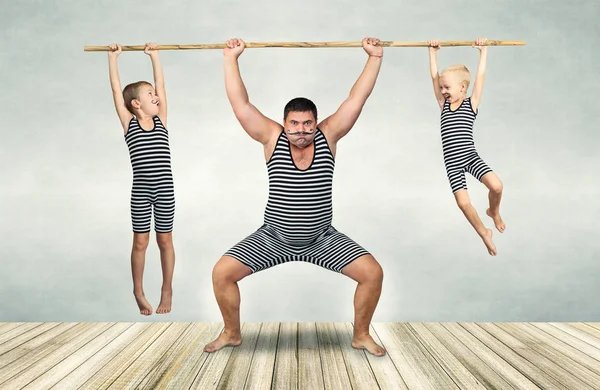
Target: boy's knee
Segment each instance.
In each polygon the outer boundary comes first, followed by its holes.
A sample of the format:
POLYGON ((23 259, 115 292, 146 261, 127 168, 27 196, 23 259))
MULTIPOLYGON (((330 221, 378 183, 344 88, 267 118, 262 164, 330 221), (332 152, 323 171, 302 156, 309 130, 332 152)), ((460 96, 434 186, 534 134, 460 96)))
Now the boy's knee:
POLYGON ((501 193, 503 189, 503 185, 501 181, 498 181, 498 182, 491 186, 490 191, 496 194, 501 194, 501 193))
POLYGON ((149 242, 149 238, 144 236, 140 236, 142 237, 136 237, 134 240, 133 245, 133 249, 136 251, 144 251, 147 249, 149 242))
POLYGON ((466 199, 460 199, 462 200, 457 200, 457 204, 460 209, 464 211, 465 210, 471 206, 471 204, 470 200, 466 199))
POLYGON ((157 243, 159 247, 160 250, 166 250, 172 247, 173 247, 172 239, 170 234, 157 234, 157 243))

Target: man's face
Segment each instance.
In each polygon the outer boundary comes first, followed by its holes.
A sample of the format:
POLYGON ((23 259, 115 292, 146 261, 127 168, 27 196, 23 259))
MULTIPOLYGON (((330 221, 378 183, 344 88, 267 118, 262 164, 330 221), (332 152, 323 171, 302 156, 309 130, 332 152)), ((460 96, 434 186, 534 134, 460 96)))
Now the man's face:
POLYGON ((309 145, 313 142, 315 136, 317 123, 312 111, 300 112, 291 111, 288 114, 284 122, 284 127, 286 135, 292 144, 298 147, 303 148, 309 145))

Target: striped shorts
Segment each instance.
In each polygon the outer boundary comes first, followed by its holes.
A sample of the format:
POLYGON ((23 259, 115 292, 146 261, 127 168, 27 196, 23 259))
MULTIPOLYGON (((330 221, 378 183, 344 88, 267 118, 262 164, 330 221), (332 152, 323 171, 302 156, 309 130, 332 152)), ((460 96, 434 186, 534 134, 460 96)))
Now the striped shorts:
POLYGON ((447 176, 450 183, 451 189, 453 194, 460 190, 467 190, 466 176, 464 172, 467 172, 481 182, 482 177, 486 174, 492 172, 492 169, 475 153, 464 160, 464 163, 459 165, 449 164, 446 165, 447 176))
POLYGON ((302 261, 314 264, 335 272, 341 273, 343 268, 359 257, 370 253, 345 235, 339 232, 331 225, 313 241, 300 243, 282 240, 276 229, 268 225, 264 225, 228 250, 225 255, 236 259, 251 269, 253 273, 281 264, 294 261, 302 261))
POLYGON ((150 232, 152 215, 154 214, 154 228, 157 233, 168 233, 173 231, 175 208, 175 200, 173 188, 169 188, 150 190, 147 188, 138 188, 134 185, 132 189, 130 206, 133 232, 138 233, 146 233, 150 232))

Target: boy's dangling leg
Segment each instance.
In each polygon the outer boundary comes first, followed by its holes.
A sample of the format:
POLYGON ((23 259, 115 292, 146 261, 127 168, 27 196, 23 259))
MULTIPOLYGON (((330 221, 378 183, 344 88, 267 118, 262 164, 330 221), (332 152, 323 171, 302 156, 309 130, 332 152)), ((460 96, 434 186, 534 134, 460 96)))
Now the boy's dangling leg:
POLYGON ((503 233, 506 227, 506 225, 502 219, 499 211, 503 188, 503 184, 496 174, 493 172, 489 172, 482 177, 481 181, 489 190, 488 198, 489 200, 489 207, 486 212, 487 215, 493 219, 496 228, 499 232, 503 233))
POLYGON ((131 257, 131 262, 134 290, 134 295, 139 308, 142 315, 152 315, 152 307, 146 299, 143 287, 143 277, 145 262, 145 256, 148 245, 150 233, 134 233, 134 236, 131 257))
POLYGON ((493 233, 492 230, 485 227, 471 203, 467 190, 462 189, 455 192, 454 194, 457 204, 469 222, 477 232, 479 234, 487 248, 490 255, 495 256, 497 252, 494 244, 492 238, 493 233))
POLYGON ((165 314, 171 312, 173 290, 172 285, 173 276, 174 272, 175 256, 172 234, 174 225, 175 203, 174 195, 170 189, 167 193, 159 195, 157 201, 154 206, 154 213, 156 232, 156 237, 160 252, 161 264, 163 279, 161 290, 161 297, 159 305, 156 311, 157 314, 165 314))
POLYGON ((171 311, 173 289, 172 286, 172 282, 174 271, 175 257, 175 253, 172 238, 172 232, 167 233, 157 233, 157 241, 160 252, 161 264, 163 279, 161 290, 161 297, 159 305, 156 311, 157 314, 165 314, 171 311))

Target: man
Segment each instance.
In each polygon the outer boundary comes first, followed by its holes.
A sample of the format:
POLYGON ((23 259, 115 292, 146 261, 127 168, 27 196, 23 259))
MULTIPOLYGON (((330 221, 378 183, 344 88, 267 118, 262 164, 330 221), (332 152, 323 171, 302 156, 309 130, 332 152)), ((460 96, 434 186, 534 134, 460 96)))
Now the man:
POLYGON ((250 274, 290 261, 306 261, 345 275, 358 282, 354 299, 355 315, 352 346, 382 357, 386 351, 373 340, 369 333, 369 326, 381 293, 383 274, 382 268, 371 254, 332 226, 332 183, 337 142, 353 127, 374 87, 381 66, 383 51, 376 38, 365 38, 362 42, 363 48, 369 56, 365 67, 346 99, 335 113, 317 125, 317 110, 313 102, 304 98, 293 99, 285 106, 283 126, 266 117, 251 104, 239 71, 238 58, 246 46, 241 39, 228 40, 224 52, 225 83, 227 95, 236 117, 246 132, 255 140, 263 144, 269 177, 269 195, 263 226, 227 251, 214 267, 213 274, 214 292, 224 320, 224 329, 218 338, 205 346, 205 351, 213 352, 225 346, 237 346, 241 344, 240 319, 239 315, 240 295, 237 283, 250 274))

